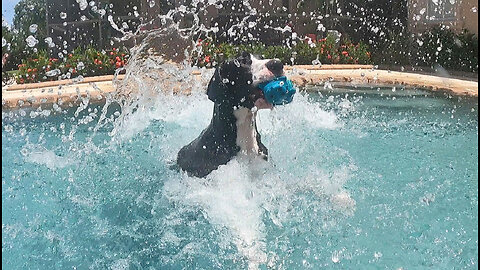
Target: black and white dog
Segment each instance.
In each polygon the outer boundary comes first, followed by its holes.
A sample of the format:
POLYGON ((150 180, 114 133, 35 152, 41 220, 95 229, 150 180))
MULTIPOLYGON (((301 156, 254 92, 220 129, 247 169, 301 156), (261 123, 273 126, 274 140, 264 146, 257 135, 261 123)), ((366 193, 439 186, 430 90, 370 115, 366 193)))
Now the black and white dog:
POLYGON ((209 126, 192 142, 181 149, 178 154, 177 163, 181 169, 185 171, 191 176, 204 177, 220 166, 227 164, 236 155, 258 156, 268 160, 268 150, 261 142, 261 138, 256 125, 256 110, 261 109, 266 109, 274 107, 266 101, 261 90, 257 87, 260 83, 270 81, 277 77, 284 76, 283 63, 277 60, 261 60, 248 53, 244 53, 236 59, 225 62, 217 68, 208 86, 207 94, 209 99, 214 102, 214 108, 213 117, 209 126))

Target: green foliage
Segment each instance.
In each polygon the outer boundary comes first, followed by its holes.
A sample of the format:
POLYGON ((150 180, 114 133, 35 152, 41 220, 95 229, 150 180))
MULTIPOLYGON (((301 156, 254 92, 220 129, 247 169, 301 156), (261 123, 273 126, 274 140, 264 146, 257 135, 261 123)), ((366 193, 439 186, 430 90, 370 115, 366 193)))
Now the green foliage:
POLYGON ((293 49, 291 58, 292 56, 294 59, 295 63, 302 64, 312 64, 312 63, 316 58, 317 60, 318 52, 317 48, 311 45, 315 43, 309 44, 306 42, 301 42, 296 45, 293 49))
POLYGON ((46 21, 46 0, 21 0, 15 7, 15 15, 13 21, 13 23, 16 29, 19 30, 19 34, 24 36, 33 35, 29 29, 31 25, 36 24, 38 27, 36 33, 37 39, 44 38, 47 36, 46 21))
POLYGON ((338 46, 334 36, 328 36, 327 38, 317 41, 306 42, 301 42, 290 48, 286 46, 268 46, 263 44, 245 45, 234 45, 225 43, 215 44, 211 39, 203 41, 199 40, 197 47, 197 52, 193 56, 194 65, 212 67, 217 65, 227 59, 234 58, 240 53, 245 51, 268 59, 275 58, 280 59, 283 63, 287 63, 301 65, 307 65, 314 64, 318 61, 323 64, 335 64, 339 63, 348 64, 366 64, 370 63, 370 54, 368 46, 362 43, 354 44, 347 40, 343 45, 338 46))
POLYGON ((21 0, 15 7, 15 14, 13 20, 13 29, 8 29, 2 25, 2 35, 10 45, 8 48, 2 46, 2 55, 8 53, 9 55, 7 63, 3 68, 7 70, 13 70, 25 59, 32 56, 35 52, 35 50, 41 50, 47 47, 44 40, 47 36, 46 21, 46 0, 21 0), (30 48, 27 44, 26 39, 30 35, 36 38, 39 42, 34 48, 30 48), (31 33, 29 27, 34 24, 38 25, 36 33, 31 33))
POLYGON ((458 33, 448 29, 440 27, 436 27, 418 35, 411 35, 408 31, 394 32, 390 32, 389 37, 384 44, 379 45, 377 50, 373 51, 373 59, 375 63, 395 66, 402 65, 418 66, 435 67, 439 65, 448 70, 471 72, 478 73, 478 37, 466 31, 458 33))
POLYGON ((37 53, 33 54, 31 58, 28 58, 22 61, 22 64, 18 65, 17 83, 21 84, 26 83, 30 83, 42 81, 49 81, 56 80, 58 75, 60 75, 60 69, 63 68, 63 64, 57 59, 49 58, 47 52, 42 50, 37 53), (55 70, 59 70, 55 77, 47 74, 56 73, 55 70))
POLYGON ((41 50, 30 57, 22 61, 22 64, 18 65, 19 71, 16 78, 17 84, 49 81, 71 78, 81 76, 85 77, 90 76, 95 76, 113 74, 118 69, 124 67, 129 56, 126 52, 115 48, 108 52, 103 51, 99 51, 91 47, 85 49, 77 48, 73 53, 66 56, 62 59, 54 58, 49 58, 48 54, 45 50, 41 50))
POLYGON ((378 64, 395 66, 400 65, 410 65, 412 58, 412 46, 413 44, 409 34, 407 31, 388 31, 388 38, 383 39, 378 41, 379 42, 373 51, 372 54, 373 61, 378 64))
POLYGON ((418 55, 423 58, 418 61, 423 61, 424 65, 434 66, 439 65, 446 69, 467 71, 474 72, 478 72, 478 37, 466 31, 466 30, 459 34, 457 34, 450 30, 440 28, 436 28, 429 32, 425 33, 422 37, 423 46, 419 46, 418 55))

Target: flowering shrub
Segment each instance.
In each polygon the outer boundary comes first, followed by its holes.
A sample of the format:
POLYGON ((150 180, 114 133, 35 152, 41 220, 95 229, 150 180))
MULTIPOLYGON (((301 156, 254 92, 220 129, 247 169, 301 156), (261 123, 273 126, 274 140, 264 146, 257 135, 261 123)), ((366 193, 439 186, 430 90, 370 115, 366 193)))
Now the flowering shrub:
POLYGON ((58 72, 59 76, 61 65, 58 58, 49 58, 46 51, 40 51, 31 58, 25 59, 27 60, 22 60, 22 64, 18 65, 19 71, 18 70, 16 81, 20 84, 27 83, 31 83, 43 81, 50 81, 58 79, 52 75, 58 72))
POLYGON ((46 51, 40 51, 31 58, 25 60, 18 66, 19 70, 16 80, 18 84, 58 80, 59 79, 67 79, 81 76, 85 77, 90 76, 95 76, 113 74, 118 69, 124 67, 129 56, 126 52, 114 48, 110 51, 99 51, 90 47, 86 49, 76 49, 71 53, 61 59, 57 58, 50 58, 46 51))
POLYGON ((334 36, 328 36, 327 38, 316 41, 308 38, 305 42, 300 42, 291 48, 284 46, 267 46, 262 44, 248 45, 216 44, 210 40, 199 40, 197 44, 197 53, 193 55, 194 64, 201 66, 212 67, 226 59, 232 58, 244 51, 259 55, 261 55, 266 58, 277 58, 286 63, 303 65, 316 64, 366 64, 370 63, 371 54, 367 45, 362 43, 354 44, 347 40, 342 45, 338 45, 334 36))

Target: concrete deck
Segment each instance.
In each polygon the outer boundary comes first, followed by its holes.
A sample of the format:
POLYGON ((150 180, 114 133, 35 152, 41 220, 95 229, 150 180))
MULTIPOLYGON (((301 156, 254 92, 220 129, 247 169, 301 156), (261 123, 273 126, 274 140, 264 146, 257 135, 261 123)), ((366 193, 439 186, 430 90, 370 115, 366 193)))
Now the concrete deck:
MULTIPOLYGON (((354 84, 406 85, 406 86, 426 88, 435 91, 446 91, 456 95, 464 95, 478 97, 478 83, 474 81, 448 78, 429 75, 408 73, 375 69, 369 65, 325 65, 321 67, 315 66, 302 66, 286 67, 287 75, 300 87, 311 85, 322 85, 326 82, 346 82, 354 84)), ((102 100, 106 94, 114 92, 115 88, 112 83, 113 76, 101 76, 97 77, 86 78, 79 82, 69 80, 19 85, 14 85, 7 87, 2 87, 2 109, 33 106, 56 103, 63 104, 75 103, 83 97, 90 96, 91 100, 102 100)), ((192 75, 200 79, 201 72, 193 72, 192 75)), ((119 75, 119 79, 123 79, 123 75, 119 75)))

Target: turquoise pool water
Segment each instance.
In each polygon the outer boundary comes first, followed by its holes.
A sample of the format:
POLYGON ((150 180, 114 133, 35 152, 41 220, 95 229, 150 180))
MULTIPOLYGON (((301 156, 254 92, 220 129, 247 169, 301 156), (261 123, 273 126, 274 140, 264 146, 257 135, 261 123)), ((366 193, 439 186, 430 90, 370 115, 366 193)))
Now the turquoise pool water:
POLYGON ((205 179, 190 178, 169 168, 179 149, 198 135, 210 120, 212 105, 203 94, 186 97, 160 96, 151 110, 139 110, 119 124, 119 114, 112 105, 101 125, 96 125, 103 107, 91 105, 81 109, 22 110, 2 112, 2 266, 6 269, 341 269, 478 269, 478 99, 453 97, 414 89, 357 87, 326 89, 322 86, 317 93, 298 95, 292 104, 272 111, 261 111, 258 124, 263 140, 270 152, 270 163, 253 165, 243 160, 234 160, 205 179))

